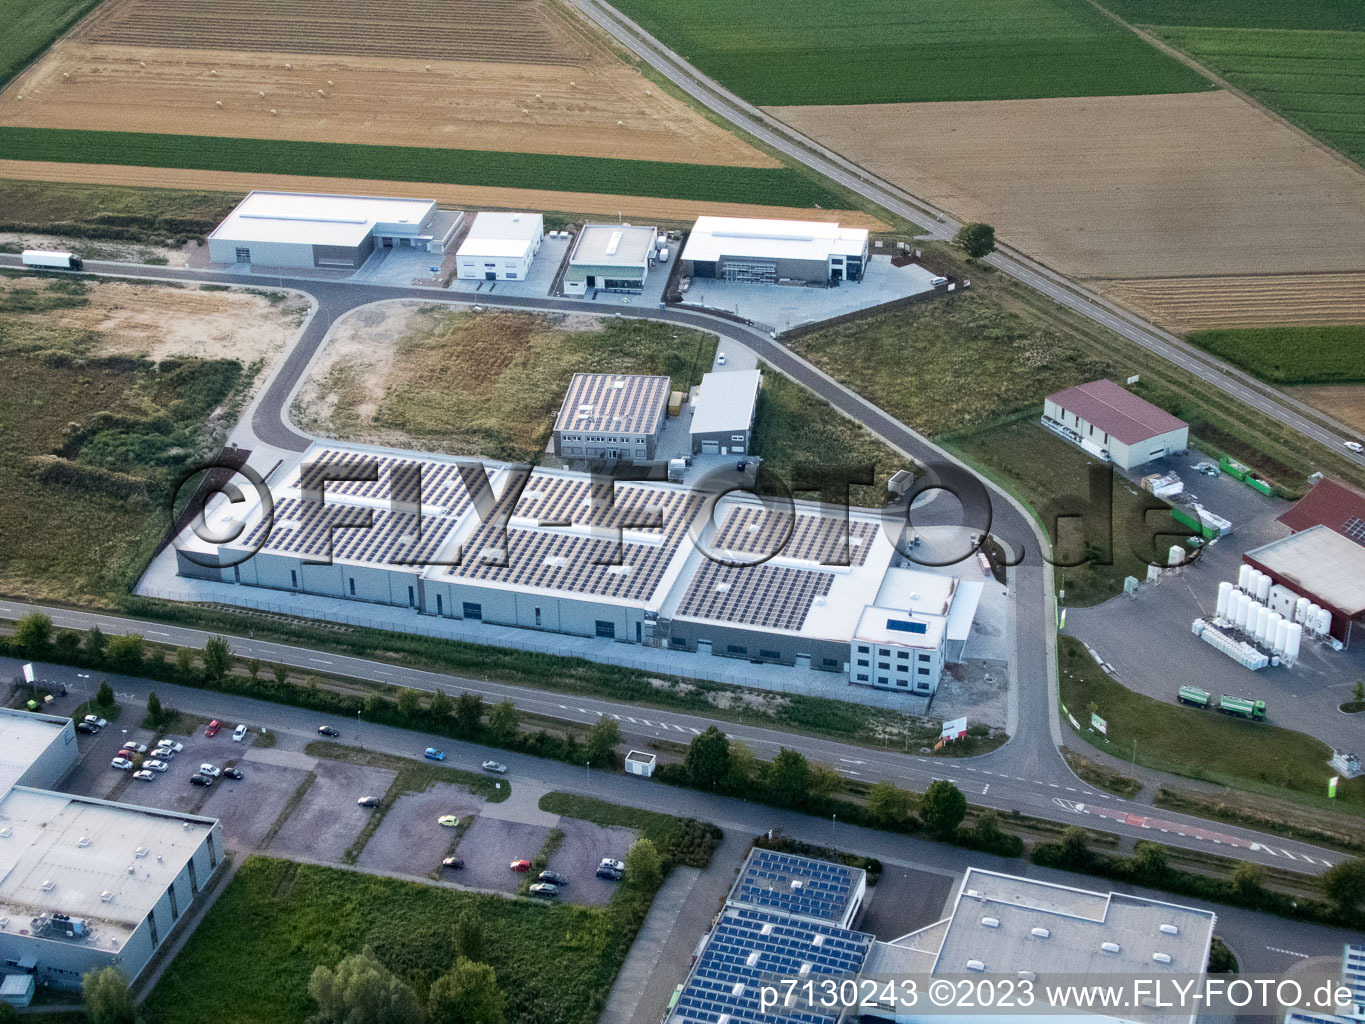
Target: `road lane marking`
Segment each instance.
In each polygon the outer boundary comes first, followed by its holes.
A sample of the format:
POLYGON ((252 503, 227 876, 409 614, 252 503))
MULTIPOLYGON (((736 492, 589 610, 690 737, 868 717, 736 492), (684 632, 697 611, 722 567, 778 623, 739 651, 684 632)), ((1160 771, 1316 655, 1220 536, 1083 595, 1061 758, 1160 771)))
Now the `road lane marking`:
POLYGON ((1270 951, 1279 953, 1293 957, 1305 959, 1310 959, 1309 955, 1300 952, 1284 949, 1277 947, 1266 946, 1265 948, 1270 951))
POLYGON ((328 660, 313 658, 309 658, 308 660, 313 663, 328 665, 332 664, 332 662, 328 660))

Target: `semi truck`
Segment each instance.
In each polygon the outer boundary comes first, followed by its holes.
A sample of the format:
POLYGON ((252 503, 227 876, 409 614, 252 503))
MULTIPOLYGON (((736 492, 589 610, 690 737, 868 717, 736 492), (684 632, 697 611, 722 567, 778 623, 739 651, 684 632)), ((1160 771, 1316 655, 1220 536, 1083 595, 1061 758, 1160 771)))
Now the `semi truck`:
POLYGON ((1178 702, 1200 708, 1208 708, 1212 696, 1210 692, 1198 687, 1186 685, 1181 685, 1178 690, 1178 702))
POLYGON ((38 250, 23 250, 21 254, 21 263, 26 266, 55 269, 82 270, 84 261, 78 256, 69 252, 38 250))
POLYGON ((1267 712, 1267 707, 1264 701, 1221 695, 1217 709, 1221 713, 1258 721, 1265 721, 1267 712))

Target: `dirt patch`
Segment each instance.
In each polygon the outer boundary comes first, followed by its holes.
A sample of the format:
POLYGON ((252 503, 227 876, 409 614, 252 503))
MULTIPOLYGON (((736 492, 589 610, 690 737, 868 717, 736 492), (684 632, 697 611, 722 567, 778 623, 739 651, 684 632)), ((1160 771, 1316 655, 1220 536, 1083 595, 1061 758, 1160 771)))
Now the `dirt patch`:
POLYGON ((1227 92, 986 102, 768 108, 772 114, 958 217, 992 223, 1005 240, 1067 274, 1079 277, 1130 277, 1357 270, 1365 261, 1365 175, 1328 155, 1298 133, 1227 92))
POLYGON ((32 248, 76 252, 87 260, 104 260, 145 264, 181 266, 190 259, 190 250, 200 248, 192 244, 182 247, 149 244, 119 240, 94 239, 47 234, 0 232, 0 251, 10 250, 19 251, 32 248))
POLYGON ((1365 435, 1365 385, 1334 385, 1330 386, 1303 386, 1286 389, 1289 394, 1311 405, 1365 435))
POLYGON ((396 352, 395 347, 381 340, 405 337, 413 330, 413 321, 421 317, 422 304, 408 301, 392 301, 373 304, 347 314, 336 322, 296 398, 291 414, 297 426, 309 432, 337 436, 351 436, 358 432, 374 437, 373 423, 396 352))
POLYGON ((1132 279, 1089 282, 1103 294, 1177 333, 1206 328, 1248 326, 1308 326, 1365 323, 1365 273, 1323 273, 1317 274, 1132 279))
MULTIPOLYGON (((810 219, 810 210, 768 205, 700 201, 578 192, 344 178, 53 162, 0 160, 0 177, 7 179, 218 191, 245 194, 254 189, 303 192, 339 193, 434 199, 446 207, 553 211, 656 222, 688 223, 705 214, 743 218, 810 219)), ((890 231, 889 225, 861 211, 828 210, 821 213, 849 227, 863 227, 873 231, 890 231)))
POLYGON ((231 49, 176 49, 63 41, 0 98, 0 121, 8 125, 65 129, 104 130, 539 153, 772 168, 779 163, 707 119, 614 58, 585 46, 575 64, 556 66, 471 60, 400 59, 369 55, 309 56, 231 49))

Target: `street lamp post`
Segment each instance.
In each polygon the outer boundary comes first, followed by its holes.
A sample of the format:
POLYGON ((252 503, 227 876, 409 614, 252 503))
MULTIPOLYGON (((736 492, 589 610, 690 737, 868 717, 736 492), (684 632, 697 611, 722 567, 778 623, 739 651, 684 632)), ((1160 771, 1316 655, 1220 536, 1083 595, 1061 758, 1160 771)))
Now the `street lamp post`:
POLYGON ((361 735, 361 719, 362 709, 357 709, 357 743, 363 745, 361 735))

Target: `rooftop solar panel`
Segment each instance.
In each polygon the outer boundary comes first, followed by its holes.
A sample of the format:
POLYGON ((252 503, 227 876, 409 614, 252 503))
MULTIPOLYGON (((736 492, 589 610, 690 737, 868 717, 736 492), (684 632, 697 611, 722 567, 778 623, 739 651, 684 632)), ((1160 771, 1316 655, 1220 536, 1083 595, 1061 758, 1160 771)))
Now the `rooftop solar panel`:
POLYGON ((423 512, 458 516, 469 506, 471 489, 478 493, 487 486, 486 477, 478 465, 461 466, 455 462, 404 458, 396 455, 326 448, 310 456, 301 466, 294 482, 303 497, 326 501, 350 498, 376 502, 416 508, 419 501, 423 512))
POLYGON ((713 546, 720 552, 733 553, 734 561, 747 564, 763 558, 779 556, 825 565, 864 565, 879 526, 862 520, 847 520, 843 516, 794 513, 753 505, 738 505, 730 508, 716 535, 713 546))
POLYGON ((725 565, 707 559, 698 564, 677 611, 681 616, 794 631, 801 629, 813 604, 829 594, 834 578, 833 574, 769 564, 738 566, 725 565))
POLYGON ((259 550, 266 553, 295 555, 304 560, 322 563, 337 562, 385 566, 410 565, 422 566, 433 561, 455 527, 456 519, 444 516, 420 516, 413 512, 397 512, 360 506, 286 498, 276 504, 273 517, 257 523, 249 532, 245 542, 251 548, 265 538, 259 550))
POLYGON ((731 903, 768 907, 819 920, 837 922, 842 920, 854 897, 861 870, 780 852, 754 848, 733 887, 729 899, 731 903))

